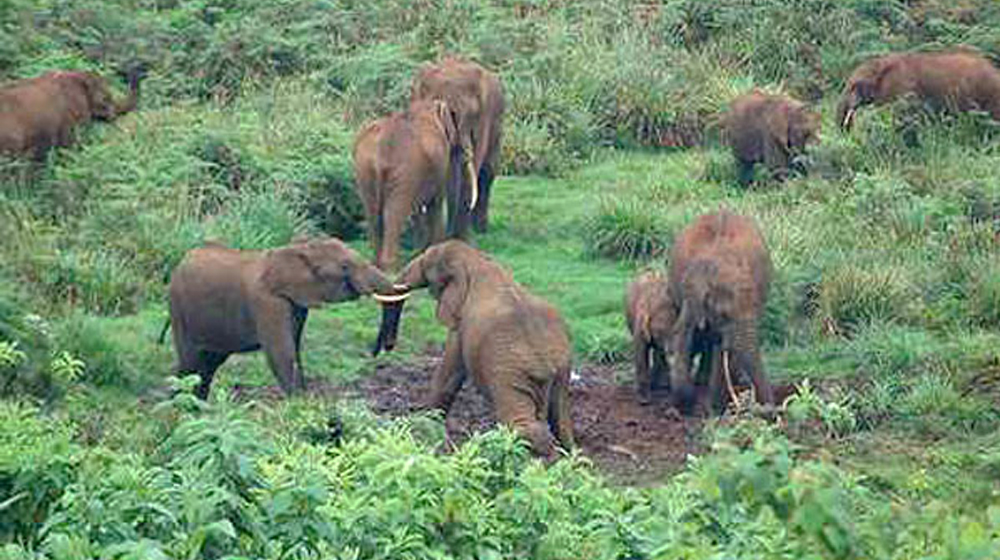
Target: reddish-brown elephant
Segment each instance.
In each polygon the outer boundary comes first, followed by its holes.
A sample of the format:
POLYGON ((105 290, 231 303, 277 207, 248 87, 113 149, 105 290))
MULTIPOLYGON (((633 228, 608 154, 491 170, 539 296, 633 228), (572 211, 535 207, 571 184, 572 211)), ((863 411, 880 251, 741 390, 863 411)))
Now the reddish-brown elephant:
POLYGON ((696 403, 691 368, 694 355, 700 355, 700 373, 708 378, 709 386, 703 408, 710 410, 721 396, 723 375, 732 374, 734 383, 744 375, 752 380, 757 399, 766 404, 773 404, 772 389, 766 378, 759 349, 758 324, 764 312, 772 271, 771 259, 763 237, 753 219, 722 210, 716 213, 703 215, 683 230, 676 240, 671 253, 669 280, 677 314, 671 347, 674 362, 671 371, 671 388, 676 404, 687 413, 696 403))
MULTIPOLYGON (((535 453, 546 458, 555 458, 557 442, 567 449, 573 447, 573 432, 569 399, 571 348, 566 326, 559 312, 549 303, 531 294, 515 281, 509 272, 476 249, 459 240, 449 240, 431 247, 407 265, 392 292, 400 299, 404 290, 427 287, 437 300, 437 317, 448 329, 443 361, 433 376, 430 395, 424 406, 448 411, 467 377, 471 377, 492 401, 499 421, 509 426, 530 442, 535 453)), ((378 339, 394 339, 394 332, 383 332, 389 324, 393 329, 399 322, 384 322, 378 339)))
POLYGON ((109 121, 133 110, 136 106, 143 70, 137 67, 128 72, 129 94, 121 100, 115 100, 104 79, 92 72, 62 71, 49 72, 36 78, 19 80, 0 88, 0 154, 31 157, 37 160, 43 160, 51 148, 71 145, 76 127, 93 120, 109 121))
POLYGON ((486 232, 488 225, 488 210, 491 194, 491 188, 497 172, 501 145, 501 127, 505 104, 503 89, 498 76, 476 63, 452 56, 421 69, 414 81, 411 93, 411 102, 437 99, 445 101, 457 114, 459 135, 461 143, 457 153, 467 162, 471 161, 475 172, 471 178, 461 173, 452 173, 452 183, 448 187, 449 237, 464 237, 470 222, 476 232, 486 232))
POLYGON ((306 388, 300 352, 302 334, 309 309, 325 304, 351 300, 370 294, 389 306, 405 296, 395 290, 390 280, 341 241, 330 239, 298 240, 287 246, 265 251, 235 250, 213 242, 191 250, 172 273, 169 287, 170 321, 177 358, 176 371, 199 374, 202 380, 196 395, 207 398, 215 372, 231 354, 263 350, 282 389, 288 394, 306 388))
POLYGON ((731 104, 728 113, 723 117, 724 135, 738 163, 738 176, 741 184, 747 184, 752 180, 754 163, 763 162, 778 179, 784 178, 794 157, 803 153, 807 144, 818 139, 820 124, 820 115, 807 109, 806 105, 785 95, 769 94, 756 90, 736 98, 731 104))
POLYGON ((666 275, 658 271, 648 271, 638 276, 628 287, 625 300, 625 314, 627 326, 633 339, 633 354, 637 392, 642 404, 650 402, 653 391, 661 387, 665 376, 669 376, 669 364, 667 360, 676 314, 669 284, 666 275))
POLYGON ((471 165, 461 166, 461 146, 457 128, 457 115, 443 100, 413 102, 407 112, 399 112, 375 121, 363 128, 358 134, 353 150, 356 189, 365 206, 370 240, 376 253, 376 266, 385 271, 394 269, 401 236, 408 221, 412 216, 421 248, 443 240, 442 208, 446 195, 445 191, 453 173, 472 175, 471 165))
POLYGON ((869 60, 858 67, 848 80, 841 97, 837 112, 838 122, 843 129, 851 129, 857 111, 861 106, 886 104, 911 93, 921 101, 938 110, 961 111, 975 110, 988 112, 994 120, 1000 120, 1000 72, 981 54, 969 48, 958 48, 952 50, 936 52, 890 54, 869 60))

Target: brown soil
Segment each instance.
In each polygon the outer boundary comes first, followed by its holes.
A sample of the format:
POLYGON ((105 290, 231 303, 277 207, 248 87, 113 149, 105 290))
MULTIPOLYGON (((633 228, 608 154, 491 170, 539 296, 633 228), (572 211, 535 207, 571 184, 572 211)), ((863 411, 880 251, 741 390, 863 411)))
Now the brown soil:
MULTIPOLYGON (((648 405, 640 405, 632 385, 616 382, 615 369, 609 366, 582 365, 575 371, 571 385, 572 413, 576 442, 582 453, 600 470, 619 483, 642 485, 656 483, 682 467, 686 456, 702 451, 699 438, 702 420, 695 417, 683 417, 661 396, 648 405)), ((374 374, 347 386, 335 387, 320 382, 310 383, 309 393, 322 396, 364 398, 376 413, 394 417, 409 414, 427 394, 431 375, 440 359, 427 357, 406 366, 390 365, 379 366, 374 374)), ((458 444, 477 432, 490 429, 496 422, 489 400, 468 381, 458 396, 446 419, 446 431, 451 444, 458 444)), ((281 396, 276 387, 251 390, 237 388, 238 393, 250 392, 258 397, 281 396)), ((790 392, 788 387, 775 387, 779 403, 790 392)))

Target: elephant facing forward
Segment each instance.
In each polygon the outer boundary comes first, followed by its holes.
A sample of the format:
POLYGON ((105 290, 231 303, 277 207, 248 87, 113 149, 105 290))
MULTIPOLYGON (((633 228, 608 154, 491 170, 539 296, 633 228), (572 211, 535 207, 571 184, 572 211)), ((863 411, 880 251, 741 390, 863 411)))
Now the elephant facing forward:
POLYGON ((871 104, 880 105, 891 102, 908 94, 913 94, 934 108, 961 111, 978 110, 988 112, 994 120, 1000 120, 1000 71, 978 52, 967 48, 959 48, 947 51, 919 53, 898 53, 874 58, 860 65, 849 78, 838 105, 838 121, 842 129, 851 129, 857 111, 860 107, 871 104))
POLYGON ((715 213, 703 215, 681 232, 672 249, 669 278, 677 315, 671 347, 674 360, 671 376, 671 388, 675 401, 684 412, 690 412, 696 398, 690 370, 694 356, 699 354, 701 374, 709 378, 706 408, 710 409, 721 396, 721 383, 726 362, 732 367, 731 374, 752 379, 757 399, 766 404, 773 404, 772 389, 766 378, 760 353, 757 327, 764 312, 772 270, 770 256, 761 233, 752 219, 724 210, 715 213))
POLYGON ((383 270, 394 269, 401 236, 408 220, 413 216, 420 244, 426 246, 443 240, 442 208, 446 186, 453 183, 453 175, 472 174, 471 162, 463 166, 460 140, 457 130, 457 115, 445 101, 436 100, 412 103, 408 111, 396 113, 367 125, 358 135, 354 148, 356 188, 365 206, 370 239, 376 252, 376 266, 383 270))
POLYGON ((754 164, 763 162, 778 179, 784 178, 794 157, 803 153, 807 144, 817 140, 820 127, 820 118, 818 114, 808 110, 803 103, 787 96, 770 94, 755 90, 736 98, 731 104, 728 113, 723 119, 725 137, 738 163, 738 175, 740 183, 746 185, 752 180, 754 164))
POLYGON ((172 273, 169 287, 170 321, 177 358, 176 371, 197 373, 203 378, 196 395, 206 399, 215 372, 231 354, 262 350, 266 353, 269 365, 284 392, 288 394, 305 388, 300 352, 301 337, 309 309, 328 303, 351 300, 367 294, 383 294, 385 300, 397 299, 391 281, 339 240, 331 238, 300 242, 267 251, 236 250, 214 243, 190 251, 172 273))
POLYGON ((448 411, 467 376, 471 376, 492 401, 499 421, 511 427, 529 441, 537 454, 547 458, 554 458, 557 440, 566 450, 573 446, 573 433, 569 399, 571 356, 570 342, 563 319, 553 306, 528 292, 513 280, 510 273, 478 251, 460 240, 450 240, 431 247, 407 265, 399 279, 399 289, 427 287, 438 302, 437 317, 448 329, 443 362, 433 376, 427 407, 448 411))
POLYGON ((0 154, 31 157, 38 161, 43 160, 51 148, 68 146, 73 142, 75 128, 92 120, 110 121, 136 108, 140 82, 144 74, 142 68, 137 67, 126 73, 130 92, 124 99, 115 100, 103 78, 91 72, 63 71, 49 72, 38 77, 16 81, 0 88, 0 154))
POLYGON ((443 100, 456 112, 460 143, 456 153, 473 165, 474 172, 471 177, 455 173, 452 178, 455 183, 448 186, 449 237, 465 237, 470 221, 475 231, 482 233, 487 230, 491 188, 498 169, 502 132, 501 127, 505 101, 501 83, 497 75, 472 62, 456 57, 447 57, 438 63, 424 67, 415 78, 411 92, 411 103, 429 100, 443 100))
POLYGON ((667 359, 676 316, 669 283, 665 274, 655 271, 649 271, 638 276, 628 287, 625 300, 625 310, 626 322, 633 340, 633 353, 637 392, 641 403, 650 402, 653 391, 660 388, 670 369, 667 359))

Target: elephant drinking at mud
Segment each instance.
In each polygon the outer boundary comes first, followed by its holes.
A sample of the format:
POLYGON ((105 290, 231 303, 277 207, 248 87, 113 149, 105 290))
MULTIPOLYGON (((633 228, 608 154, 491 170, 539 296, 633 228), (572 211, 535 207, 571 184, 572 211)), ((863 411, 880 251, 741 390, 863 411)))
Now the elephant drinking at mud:
POLYGON ((399 112, 370 123, 358 133, 353 152, 357 191, 365 207, 370 240, 376 252, 375 265, 386 271, 394 269, 401 236, 408 220, 413 217, 421 248, 443 240, 442 208, 446 194, 446 186, 454 182, 453 174, 466 174, 468 181, 473 179, 471 161, 462 166, 461 140, 458 133, 458 114, 444 100, 414 102, 406 112, 399 112))
POLYGON ((136 66, 126 73, 130 93, 120 101, 114 98, 104 79, 92 72, 67 71, 49 72, 35 78, 19 80, 0 87, 0 154, 30 157, 38 161, 43 160, 51 148, 69 146, 73 141, 75 128, 92 120, 110 121, 135 109, 138 99, 140 82, 144 75, 144 68, 136 66))
POLYGON ((505 109, 504 93, 498 77, 478 64, 450 55, 436 64, 424 67, 415 78, 411 92, 411 104, 428 100, 443 100, 456 112, 460 145, 454 149, 460 158, 453 158, 456 165, 471 165, 473 172, 469 175, 453 172, 448 187, 448 237, 464 238, 470 222, 475 231, 482 233, 488 229, 488 213, 492 185, 497 172, 501 145, 502 119, 505 109))
POLYGON ((213 242, 190 251, 172 273, 169 288, 170 322, 177 359, 175 371, 196 373, 203 379, 196 392, 199 397, 206 398, 216 371, 231 354, 262 350, 283 391, 287 394, 306 388, 300 353, 302 334, 309 309, 330 303, 352 300, 362 295, 376 294, 386 304, 403 298, 388 278, 339 240, 329 238, 294 242, 287 246, 265 251, 235 250, 213 242))
POLYGON ((548 458, 555 456, 557 442, 567 449, 573 447, 573 432, 569 399, 571 348, 564 320, 553 306, 528 292, 514 280, 509 272, 480 252, 459 240, 450 240, 431 247, 408 264, 400 276, 398 290, 428 288, 437 301, 437 317, 448 329, 443 361, 433 375, 430 394, 424 406, 448 411, 467 377, 471 377, 491 400, 499 421, 511 427, 528 441, 536 454, 548 458))
POLYGON ((773 404, 772 389, 766 378, 759 349, 758 324, 764 312, 772 271, 771 259, 762 235, 752 219, 722 209, 717 213, 702 215, 680 233, 672 248, 669 279, 677 314, 671 347, 674 361, 671 373, 671 388, 676 404, 685 412, 690 412, 696 401, 691 372, 693 358, 699 354, 701 374, 709 377, 706 408, 711 409, 721 394, 723 375, 751 378, 759 403, 773 404))

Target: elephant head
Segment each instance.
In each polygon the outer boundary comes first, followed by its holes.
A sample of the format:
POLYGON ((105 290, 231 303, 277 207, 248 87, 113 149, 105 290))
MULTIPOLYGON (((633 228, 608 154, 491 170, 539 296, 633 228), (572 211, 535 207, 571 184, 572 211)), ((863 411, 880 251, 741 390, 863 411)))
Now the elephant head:
POLYGON ((86 104, 86 109, 89 117, 98 120, 110 121, 136 108, 139 91, 139 84, 144 74, 141 67, 128 71, 129 94, 121 100, 115 100, 104 78, 91 72, 64 72, 56 75, 66 80, 61 83, 70 84, 68 87, 76 90, 86 104))
POLYGON ((411 290, 427 287, 438 302, 437 311, 437 318, 450 329, 457 329, 461 319, 463 308, 467 298, 471 279, 470 268, 470 260, 474 258, 476 251, 463 242, 456 240, 450 240, 430 247, 418 257, 409 263, 399 277, 399 288, 404 287, 411 290))
POLYGON ((885 57, 868 61, 856 69, 849 79, 842 93, 837 110, 838 123, 843 130, 851 130, 857 109, 863 106, 883 101, 892 85, 886 79, 889 73, 897 66, 895 57, 885 57))
MULTIPOLYGON (((693 261, 687 269, 682 280, 680 310, 675 329, 674 356, 683 356, 672 370, 671 383, 677 404, 682 410, 689 411, 695 400, 695 391, 690 369, 690 355, 717 344, 722 353, 727 353, 734 368, 731 374, 737 376, 746 375, 756 382, 761 376, 757 332, 758 311, 750 291, 751 280, 742 276, 738 271, 709 259, 693 261)), ((762 386, 760 390, 767 394, 767 388, 762 386)), ((720 369, 709 373, 714 376, 720 369)), ((706 355, 701 359, 712 359, 706 355)))
POLYGON ((269 251, 266 257, 261 279, 271 293, 285 298, 302 308, 313 308, 325 304, 355 299, 362 295, 383 294, 383 300, 393 300, 399 295, 389 278, 373 265, 365 261, 354 251, 337 239, 320 239, 294 243, 285 247, 269 251))

